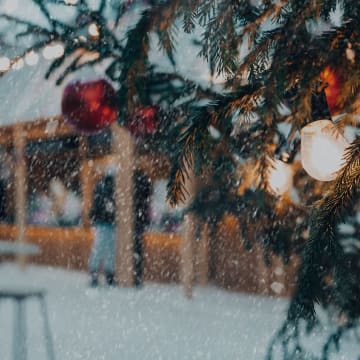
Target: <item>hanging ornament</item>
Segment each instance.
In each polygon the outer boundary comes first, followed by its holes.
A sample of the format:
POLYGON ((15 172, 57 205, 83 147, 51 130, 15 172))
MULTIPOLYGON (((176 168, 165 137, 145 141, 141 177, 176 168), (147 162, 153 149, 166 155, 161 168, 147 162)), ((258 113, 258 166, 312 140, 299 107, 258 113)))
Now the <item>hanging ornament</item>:
POLYGON ((321 80, 327 84, 327 87, 325 88, 325 92, 328 105, 331 115, 333 116, 340 113, 342 108, 339 102, 341 90, 341 86, 343 81, 340 71, 337 71, 332 68, 328 66, 321 72, 320 76, 321 80))
POLYGON ((301 159, 303 167, 310 176, 321 181, 331 181, 335 179, 339 170, 340 170, 344 162, 343 158, 346 148, 349 144, 339 131, 336 128, 334 124, 331 120, 317 120, 310 123, 301 129, 301 159))
POLYGON ((118 112, 115 97, 115 91, 111 85, 104 79, 94 81, 82 82, 78 81, 68 84, 64 90, 61 103, 62 109, 62 113, 66 121, 79 132, 88 133, 95 133, 107 127, 111 124, 116 121, 118 112))
POLYGON ((126 125, 127 128, 134 137, 139 139, 149 136, 154 135, 158 129, 158 120, 159 110, 157 106, 148 106, 137 109, 134 114, 130 118, 127 122, 126 125))
POLYGON ((272 160, 274 159, 269 159, 269 165, 267 169, 267 179, 270 190, 276 195, 280 196, 284 194, 289 191, 293 185, 293 171, 291 165, 284 162, 284 161, 278 159, 272 160))

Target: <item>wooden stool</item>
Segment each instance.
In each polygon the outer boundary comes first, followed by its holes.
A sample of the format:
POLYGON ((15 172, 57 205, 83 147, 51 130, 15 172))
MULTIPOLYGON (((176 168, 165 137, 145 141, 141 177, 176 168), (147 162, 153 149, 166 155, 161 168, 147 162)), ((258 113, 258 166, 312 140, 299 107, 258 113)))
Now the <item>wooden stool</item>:
POLYGON ((38 299, 40 306, 40 312, 43 318, 44 324, 44 333, 46 349, 49 360, 55 360, 51 333, 49 324, 44 290, 24 289, 0 289, 0 300, 9 299, 15 301, 14 331, 13 338, 13 360, 26 360, 27 356, 26 337, 26 320, 25 301, 30 298, 38 299))

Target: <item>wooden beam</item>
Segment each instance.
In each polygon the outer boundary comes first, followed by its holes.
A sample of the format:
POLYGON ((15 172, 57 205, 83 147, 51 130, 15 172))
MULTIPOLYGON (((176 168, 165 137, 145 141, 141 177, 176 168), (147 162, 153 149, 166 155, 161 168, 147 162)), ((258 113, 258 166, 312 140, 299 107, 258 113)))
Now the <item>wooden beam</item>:
POLYGON ((209 225, 206 223, 204 223, 201 230, 201 237, 197 247, 197 279, 200 285, 205 285, 208 283, 209 277, 209 225))
POLYGON ((92 165, 93 168, 95 173, 104 174, 104 173, 109 167, 113 167, 115 168, 119 165, 118 162, 118 155, 116 154, 109 154, 99 157, 98 157, 91 159, 92 165))
POLYGON ((48 118, 41 118, 34 121, 28 122, 18 123, 14 125, 8 125, 0 127, 0 144, 5 145, 11 143, 13 139, 12 135, 16 127, 20 124, 25 132, 27 141, 38 140, 44 140, 52 138, 72 135, 76 135, 73 130, 64 120, 60 115, 56 117, 48 118))
POLYGON ((14 127, 12 126, 10 127, 1 127, 0 130, 0 144, 3 145, 9 145, 13 143, 13 139, 14 127))
POLYGON ((113 151, 117 166, 117 172, 115 181, 116 189, 115 193, 116 205, 116 228, 117 235, 116 278, 119 283, 125 286, 131 286, 133 283, 133 239, 134 225, 133 196, 133 175, 135 159, 134 152, 134 143, 129 132, 116 124, 112 126, 113 151))
POLYGON ((194 271, 194 249, 195 227, 195 216, 192 214, 188 214, 184 216, 184 219, 182 237, 180 252, 181 259, 180 266, 180 278, 184 288, 185 296, 188 298, 192 298, 193 289, 194 271))
MULTIPOLYGON (((21 242, 25 242, 26 210, 26 195, 27 191, 26 174, 26 165, 25 158, 24 154, 26 141, 25 140, 26 134, 22 125, 18 123, 13 129, 14 155, 15 153, 15 215, 17 227, 17 234, 16 241, 21 242)), ((19 255, 17 259, 21 265, 25 265, 26 261, 26 255, 19 255)))
POLYGON ((149 176, 153 182, 157 179, 163 178, 167 178, 169 176, 170 168, 170 163, 168 157, 162 154, 156 154, 149 153, 145 154, 141 154, 136 157, 136 168, 141 170, 149 176))
POLYGON ((31 122, 25 123, 24 127, 27 132, 27 138, 30 142, 31 140, 44 139, 48 139, 50 138, 67 136, 76 134, 74 131, 66 122, 60 115, 56 117, 49 118, 43 119, 39 119, 35 121, 31 122))
MULTIPOLYGON (((184 218, 181 247, 180 252, 181 259, 180 264, 180 278, 183 285, 186 297, 191 298, 192 296, 192 292, 194 276, 194 245, 196 234, 196 219, 194 214, 187 214, 184 218)), ((188 172, 189 176, 186 180, 185 186, 187 191, 188 196, 185 202, 185 206, 189 205, 192 199, 195 192, 195 178, 192 170, 188 169, 187 174, 188 172)))
POLYGON ((268 295, 270 290, 270 268, 266 264, 264 260, 264 256, 262 247, 256 242, 255 235, 255 224, 242 224, 242 226, 248 226, 248 241, 253 244, 252 251, 256 254, 257 270, 257 290, 256 288, 257 293, 264 295, 268 295))
POLYGON ((269 286, 273 293, 277 296, 284 296, 287 294, 286 273, 285 265, 281 256, 273 256, 272 259, 272 267, 271 269, 273 273, 272 283, 269 283, 269 286))
POLYGON ((80 160, 80 181, 82 197, 81 196, 82 204, 82 210, 81 217, 83 226, 88 227, 92 224, 90 224, 89 212, 91 208, 92 204, 93 183, 92 168, 92 164, 91 160, 87 159, 87 153, 88 145, 86 136, 80 136, 79 141, 79 147, 78 152, 80 160))

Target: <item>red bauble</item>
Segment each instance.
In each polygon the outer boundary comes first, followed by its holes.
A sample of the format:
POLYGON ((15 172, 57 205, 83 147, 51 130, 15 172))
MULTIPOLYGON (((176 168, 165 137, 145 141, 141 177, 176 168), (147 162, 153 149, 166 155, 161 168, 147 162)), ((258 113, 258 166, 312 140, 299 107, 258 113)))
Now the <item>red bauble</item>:
POLYGON ((321 80, 328 84, 325 89, 325 93, 328 105, 331 115, 335 115, 340 113, 342 108, 341 101, 340 102, 341 87, 343 82, 343 78, 340 71, 336 71, 336 70, 328 66, 321 72, 320 76, 321 80))
POLYGON ((111 124, 116 121, 118 112, 115 99, 115 91, 111 85, 106 80, 101 79, 94 81, 82 82, 78 81, 68 84, 64 90, 62 98, 62 113, 66 121, 79 132, 88 133, 95 133, 107 127, 111 124))
POLYGON ((154 135, 158 128, 158 116, 159 112, 158 107, 154 106, 149 106, 147 107, 139 108, 131 117, 127 122, 126 125, 127 128, 133 136, 140 139, 149 136, 154 135))

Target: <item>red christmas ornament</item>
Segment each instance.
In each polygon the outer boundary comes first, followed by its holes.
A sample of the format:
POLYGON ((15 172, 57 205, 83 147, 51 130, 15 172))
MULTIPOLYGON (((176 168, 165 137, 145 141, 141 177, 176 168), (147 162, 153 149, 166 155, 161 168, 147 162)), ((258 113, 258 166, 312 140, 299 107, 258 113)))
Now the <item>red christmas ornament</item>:
POLYGON ((115 91, 111 85, 104 79, 94 81, 82 82, 78 81, 68 84, 64 90, 61 103, 62 113, 66 121, 78 131, 86 133, 95 133, 107 127, 111 124, 116 121, 118 111, 115 99, 115 91))
POLYGON ((139 108, 126 123, 127 128, 134 137, 138 138, 142 138, 150 135, 154 135, 158 128, 158 108, 155 106, 149 106, 147 107, 139 108))
POLYGON ((323 82, 327 83, 327 87, 325 89, 325 93, 328 105, 331 115, 335 115, 340 113, 342 108, 340 101, 341 88, 343 80, 341 73, 328 66, 321 72, 320 77, 323 82))

